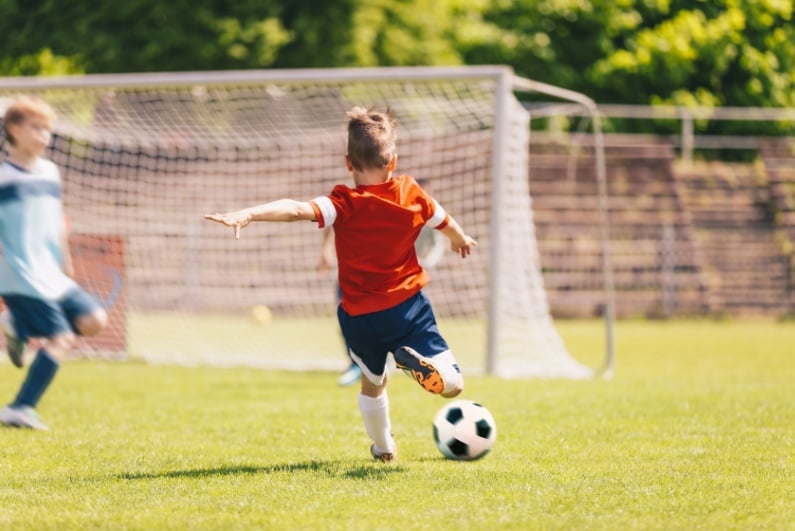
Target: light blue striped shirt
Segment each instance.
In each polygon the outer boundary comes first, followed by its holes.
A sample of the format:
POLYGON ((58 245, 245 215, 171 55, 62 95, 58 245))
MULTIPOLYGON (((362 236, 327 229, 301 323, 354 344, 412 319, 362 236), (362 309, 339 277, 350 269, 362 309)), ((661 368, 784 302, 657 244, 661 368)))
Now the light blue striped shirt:
POLYGON ((62 210, 60 173, 54 162, 40 158, 31 172, 6 161, 0 164, 0 243, 2 247, 0 254, 0 294, 14 294, 53 300, 59 298, 77 284, 63 272, 63 238, 64 222, 62 210))

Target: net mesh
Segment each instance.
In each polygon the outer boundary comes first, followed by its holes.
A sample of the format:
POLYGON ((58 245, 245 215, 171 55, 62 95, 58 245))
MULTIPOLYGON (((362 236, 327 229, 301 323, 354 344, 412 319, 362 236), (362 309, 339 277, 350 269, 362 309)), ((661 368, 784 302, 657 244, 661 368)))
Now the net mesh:
POLYGON ((185 83, 129 84, 127 77, 97 86, 39 87, 22 90, 0 86, 3 103, 21 91, 44 97, 59 113, 49 157, 61 167, 78 280, 111 310, 111 326, 99 336, 79 345, 82 353, 125 355, 155 363, 239 365, 292 369, 340 369, 347 365, 334 313, 337 301, 335 272, 320 269, 322 232, 306 223, 255 223, 244 229, 240 240, 234 240, 231 230, 201 219, 203 214, 228 211, 284 197, 305 200, 327 193, 338 183, 353 184, 344 166, 346 111, 355 106, 391 107, 398 120, 398 173, 412 175, 480 242, 477 251, 464 261, 430 235, 417 245, 432 279, 426 290, 448 341, 468 373, 483 370, 487 353, 487 322, 496 326, 497 373, 505 377, 533 375, 582 376, 588 371, 570 357, 552 322, 543 285, 532 218, 527 169, 529 117, 517 102, 511 107, 508 139, 498 209, 492 208, 496 84, 493 76, 417 80, 403 75, 363 80, 267 80, 236 82, 232 79, 185 83), (491 240, 493 215, 503 215, 498 241, 491 240), (498 267, 497 284, 489 285, 491 267, 498 267), (491 264, 494 245, 500 246, 499 260, 491 264), (499 315, 486 319, 490 307, 498 308, 499 315), (500 297, 498 306, 490 306, 491 297, 500 297))

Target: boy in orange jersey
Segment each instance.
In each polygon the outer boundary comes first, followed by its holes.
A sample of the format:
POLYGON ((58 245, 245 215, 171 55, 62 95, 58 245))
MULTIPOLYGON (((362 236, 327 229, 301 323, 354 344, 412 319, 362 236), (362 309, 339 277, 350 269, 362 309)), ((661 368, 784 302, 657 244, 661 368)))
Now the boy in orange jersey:
POLYGON ((426 391, 449 398, 459 395, 463 389, 463 378, 456 361, 439 331, 430 303, 421 290, 430 279, 419 263, 414 244, 424 226, 431 226, 446 236, 453 251, 465 259, 477 244, 444 209, 408 175, 392 176, 396 166, 396 122, 390 113, 356 107, 347 113, 348 127, 346 166, 353 176, 355 188, 337 184, 330 194, 305 201, 283 199, 224 214, 204 215, 208 219, 234 228, 235 239, 239 238, 240 230, 252 221, 316 221, 320 229, 333 226, 342 296, 338 309, 338 317, 343 335, 351 348, 351 356, 362 369, 361 388, 358 403, 368 435, 372 439, 371 454, 377 461, 390 462, 397 458, 397 446, 391 434, 386 369, 388 353, 392 353, 397 366, 413 377, 426 391))

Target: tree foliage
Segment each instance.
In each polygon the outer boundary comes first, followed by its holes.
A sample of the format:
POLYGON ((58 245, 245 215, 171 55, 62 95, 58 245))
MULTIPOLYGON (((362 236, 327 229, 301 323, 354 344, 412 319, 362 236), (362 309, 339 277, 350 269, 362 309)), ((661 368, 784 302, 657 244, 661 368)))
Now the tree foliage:
MULTIPOLYGON (((217 1, 172 0, 168 2, 133 0, 122 2, 104 2, 43 0, 38 2, 0 0, 4 13, 0 27, 3 35, 14 35, 4 44, 6 57, 34 57, 45 50, 68 61, 74 71, 111 73, 120 72, 248 68, 267 66, 273 62, 281 49, 291 38, 281 21, 281 7, 275 2, 239 1, 232 3, 217 1)), ((37 73, 31 60, 19 73, 26 74, 49 73, 43 68, 37 73)))
POLYGON ((788 0, 625 0, 608 1, 582 0, 497 0, 484 14, 485 18, 504 30, 498 41, 476 43, 464 51, 466 62, 498 62, 510 64, 525 75, 592 95, 598 102, 651 103, 751 106, 795 106, 795 28, 792 2, 788 0))
POLYGON ((0 75, 20 75, 313 67, 479 64, 509 64, 522 75, 589 94, 598 102, 763 106, 795 106, 795 29, 792 0, 337 0, 331 3, 314 0, 195 0, 100 2, 85 0, 0 0, 0 75))

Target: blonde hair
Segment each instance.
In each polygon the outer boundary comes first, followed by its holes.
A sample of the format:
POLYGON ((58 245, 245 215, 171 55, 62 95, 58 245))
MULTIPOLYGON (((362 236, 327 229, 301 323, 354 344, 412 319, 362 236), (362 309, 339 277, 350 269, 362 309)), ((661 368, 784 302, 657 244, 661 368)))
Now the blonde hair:
POLYGON ((6 110, 3 120, 3 127, 6 140, 13 146, 15 141, 9 130, 9 125, 22 123, 27 119, 31 117, 43 118, 51 123, 55 120, 55 113, 51 106, 41 98, 33 96, 19 96, 13 100, 6 110))
POLYGON ((348 121, 348 127, 347 154, 353 167, 360 172, 369 168, 382 169, 387 167, 395 153, 396 143, 396 130, 397 122, 388 108, 383 112, 371 108, 355 107, 346 113, 348 121))

